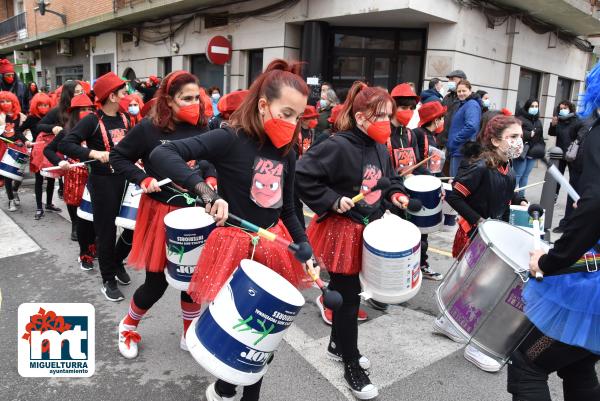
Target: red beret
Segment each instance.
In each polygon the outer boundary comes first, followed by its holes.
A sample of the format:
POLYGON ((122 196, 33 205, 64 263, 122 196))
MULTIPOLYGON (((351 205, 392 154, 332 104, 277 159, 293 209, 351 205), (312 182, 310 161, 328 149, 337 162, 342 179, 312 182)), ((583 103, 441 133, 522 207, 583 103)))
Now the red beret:
POLYGON ((240 90, 232 92, 221 97, 218 102, 217 107, 218 111, 222 114, 230 114, 237 110, 241 104, 248 93, 248 90, 240 90))
POLYGON ((420 120, 419 126, 423 126, 440 117, 446 114, 447 108, 438 101, 433 101, 422 104, 418 111, 420 120))
POLYGON ((3 74, 9 73, 13 73, 15 72, 13 64, 8 60, 6 59, 0 59, 0 73, 3 74))
POLYGON ((94 106, 89 96, 84 93, 73 97, 71 100, 70 107, 68 108, 68 112, 71 112, 74 108, 83 107, 92 107, 94 106))
POLYGON ((301 118, 306 120, 309 119, 318 118, 319 114, 314 106, 308 105, 307 105, 301 118))
POLYGON ((98 101, 102 103, 107 99, 109 95, 120 87, 126 84, 126 81, 117 76, 114 72, 108 72, 97 79, 94 84, 93 89, 98 101))

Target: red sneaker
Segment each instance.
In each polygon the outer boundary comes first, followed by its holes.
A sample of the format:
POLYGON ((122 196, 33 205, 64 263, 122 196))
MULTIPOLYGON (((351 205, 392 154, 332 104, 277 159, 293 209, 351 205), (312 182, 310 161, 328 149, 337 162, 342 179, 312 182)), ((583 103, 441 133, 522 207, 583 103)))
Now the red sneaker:
POLYGON ((331 309, 326 308, 323 304, 323 295, 319 295, 316 300, 316 303, 320 310, 322 319, 323 319, 326 324, 331 325, 332 323, 332 315, 333 313, 331 309))
POLYGON ((359 321, 366 321, 368 318, 368 316, 365 310, 359 308, 357 319, 359 321))

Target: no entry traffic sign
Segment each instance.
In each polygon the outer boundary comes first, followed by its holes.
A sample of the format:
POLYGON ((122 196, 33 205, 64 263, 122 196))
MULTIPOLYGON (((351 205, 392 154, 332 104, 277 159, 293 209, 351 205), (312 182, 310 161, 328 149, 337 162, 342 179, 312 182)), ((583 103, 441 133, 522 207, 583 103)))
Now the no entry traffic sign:
POLYGON ((226 63, 230 60, 232 51, 231 43, 226 37, 222 36, 215 36, 209 40, 206 51, 206 55, 208 60, 213 64, 222 65, 226 63))

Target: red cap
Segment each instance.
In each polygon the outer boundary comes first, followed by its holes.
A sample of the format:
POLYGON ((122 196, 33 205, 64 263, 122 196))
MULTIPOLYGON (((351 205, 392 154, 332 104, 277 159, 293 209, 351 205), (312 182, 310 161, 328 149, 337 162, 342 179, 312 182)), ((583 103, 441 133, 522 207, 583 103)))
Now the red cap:
POLYGON ((8 60, 6 59, 0 59, 0 74, 13 73, 15 72, 13 64, 8 60))
POLYGON ((156 76, 152 75, 150 75, 148 79, 150 81, 155 85, 158 85, 160 83, 160 79, 156 76))
POLYGON ((155 103, 156 103, 157 99, 156 97, 152 98, 152 99, 145 103, 141 109, 140 113, 142 117, 146 117, 152 108, 155 103))
POLYGON ((336 121, 343 107, 343 104, 338 104, 332 108, 330 116, 328 119, 328 121, 330 124, 334 124, 336 121))
POLYGON ((422 104, 418 111, 420 120, 419 125, 420 126, 426 125, 435 119, 440 117, 444 115, 447 111, 447 107, 443 106, 439 101, 433 101, 422 104))
POLYGON ((218 111, 222 114, 230 114, 237 110, 247 95, 249 90, 240 90, 232 92, 221 97, 218 102, 217 107, 218 111))
POLYGON ((82 87, 82 88, 87 95, 90 95, 91 91, 91 85, 89 82, 85 81, 78 81, 78 82, 82 87))
POLYGON ((85 93, 73 97, 71 100, 70 106, 67 111, 70 112, 75 108, 82 107, 92 107, 94 106, 90 98, 85 93))
POLYGON ((403 83, 394 87, 391 92, 391 96, 394 97, 412 97, 417 99, 417 103, 420 99, 420 97, 416 95, 416 94, 410 84, 404 83, 403 83))
POLYGON ((126 84, 126 81, 117 76, 114 72, 108 72, 97 79, 93 87, 93 89, 98 101, 102 103, 107 99, 110 94, 120 87, 126 84))
POLYGON ((307 105, 302 116, 302 119, 306 120, 309 119, 318 118, 319 114, 314 106, 308 105, 307 105))

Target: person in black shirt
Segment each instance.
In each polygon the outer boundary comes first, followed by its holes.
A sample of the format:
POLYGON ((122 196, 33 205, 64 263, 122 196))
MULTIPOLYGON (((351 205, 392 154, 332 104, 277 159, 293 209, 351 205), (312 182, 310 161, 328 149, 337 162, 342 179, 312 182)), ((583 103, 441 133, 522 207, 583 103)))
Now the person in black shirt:
POLYGON ((75 163, 79 160, 65 160, 65 158, 57 154, 59 144, 64 138, 66 133, 82 119, 86 116, 94 111, 94 107, 89 97, 83 94, 72 97, 71 106, 68 110, 69 117, 64 127, 44 149, 44 156, 54 165, 60 166, 64 173, 65 185, 64 198, 71 221, 72 227, 71 239, 78 241, 80 249, 78 261, 81 270, 89 270, 93 269, 93 262, 95 251, 95 231, 92 222, 79 218, 77 214, 77 209, 81 202, 83 194, 88 178, 87 166, 72 167, 71 163, 75 163))
MULTIPOLYGON (((419 98, 409 84, 403 83, 394 87, 391 93, 397 108, 395 113, 390 122, 392 131, 391 135, 387 143, 389 153, 392 160, 392 164, 397 173, 401 173, 405 169, 417 163, 422 159, 419 153, 417 139, 413 132, 407 126, 412 118, 418 102, 419 98)), ((424 171, 421 167, 416 170, 424 171)))
POLYGON ((13 93, 17 98, 20 105, 20 109, 25 113, 28 113, 29 107, 29 94, 25 85, 19 78, 19 77, 15 72, 14 66, 8 59, 0 59, 0 91, 7 91, 13 93))
MULTIPOLYGON (((164 272, 166 261, 164 218, 171 211, 188 206, 185 198, 167 190, 168 186, 158 187, 156 182, 164 177, 156 169, 150 158, 151 151, 161 144, 202 134, 207 131, 207 122, 204 113, 200 112, 203 108, 199 85, 196 77, 186 71, 177 71, 166 76, 161 87, 156 94, 157 103, 151 117, 144 119, 130 131, 124 139, 111 151, 110 162, 117 173, 121 174, 144 190, 138 210, 132 248, 128 261, 130 265, 146 271, 145 282, 136 290, 130 303, 129 312, 119 323, 119 350, 125 358, 136 358, 138 351, 135 332, 139 322, 147 311, 161 298, 168 286, 164 272), (187 110, 193 111, 192 118, 188 118, 182 114, 187 110), (143 162, 144 170, 140 169, 136 164, 139 159, 143 162)), ((181 291, 181 306, 184 319, 180 347, 186 351, 185 334, 192 320, 200 314, 200 305, 195 303, 187 293, 181 291)))
MULTIPOLYGON (((109 163, 110 150, 123 138, 129 127, 127 115, 119 112, 119 102, 126 94, 126 83, 111 71, 97 79, 94 85, 94 93, 102 106, 101 110, 86 116, 73 127, 59 144, 59 150, 69 157, 83 161, 93 159, 97 161, 90 163, 89 188, 94 214, 94 225, 98 240, 98 254, 103 285, 102 292, 109 301, 120 301, 125 298, 117 285, 117 279, 122 284, 130 284, 130 279, 122 264, 122 256, 115 246, 116 238, 115 219, 118 215, 125 186, 125 177, 115 173, 109 163), (81 145, 85 140, 87 147, 81 145)), ((132 235, 131 230, 124 230, 124 235, 128 236, 132 235)))
POLYGON ((331 213, 320 222, 316 215, 308 227, 307 232, 316 257, 321 259, 330 274, 330 288, 341 293, 343 300, 342 308, 332 313, 332 331, 327 353, 333 358, 343 361, 345 370, 344 378, 355 396, 360 399, 372 399, 378 395, 378 389, 371 382, 365 371, 370 365, 370 361, 359 353, 357 346, 358 334, 357 318, 359 308, 361 287, 358 275, 362 268, 361 252, 363 244, 362 234, 366 224, 384 216, 384 199, 401 209, 406 208, 408 201, 400 178, 393 169, 386 145, 391 133, 390 120, 395 114, 396 106, 391 96, 382 88, 369 87, 361 82, 356 82, 350 90, 336 123, 338 132, 318 145, 310 148, 299 161, 296 174, 297 186, 301 200, 320 216, 331 213), (381 177, 388 177, 392 183, 389 188, 372 192, 355 205, 351 198, 358 192, 373 188, 381 177))
MULTIPOLYGON (((301 64, 289 64, 283 60, 274 60, 253 83, 240 107, 231 116, 228 127, 211 131, 205 134, 164 144, 156 148, 150 156, 150 161, 161 177, 170 177, 175 183, 201 195, 207 188, 201 177, 186 165, 186 160, 205 159, 215 164, 219 179, 219 198, 207 207, 221 226, 225 223, 229 209, 236 215, 285 238, 292 239, 297 243, 307 242, 307 238, 296 216, 294 208, 294 178, 296 159, 293 147, 299 119, 305 108, 309 91, 307 86, 299 74, 301 64)), ((307 286, 306 275, 302 267, 287 250, 274 242, 261 240, 253 245, 250 235, 237 227, 216 227, 209 236, 196 267, 188 292, 196 302, 211 302, 242 259, 250 258, 271 268, 297 287, 307 286)), ((215 401, 235 396, 235 386, 221 379, 207 387, 206 395, 208 400, 215 401)), ((245 387, 243 399, 250 401, 259 400, 261 381, 245 387)))

